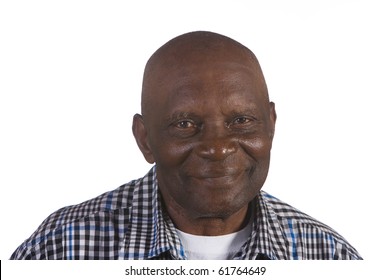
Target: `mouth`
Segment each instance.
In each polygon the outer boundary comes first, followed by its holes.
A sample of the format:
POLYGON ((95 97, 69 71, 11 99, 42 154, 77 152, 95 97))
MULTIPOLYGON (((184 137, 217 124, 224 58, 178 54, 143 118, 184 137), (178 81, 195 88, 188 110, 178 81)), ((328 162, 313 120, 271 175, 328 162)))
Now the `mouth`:
POLYGON ((210 185, 219 186, 228 185, 234 183, 239 180, 244 173, 244 171, 238 170, 224 170, 221 172, 216 171, 214 172, 208 171, 201 174, 192 174, 188 176, 191 179, 196 182, 207 185, 210 184, 210 185))
POLYGON ((221 169, 207 169, 195 172, 188 172, 188 176, 191 177, 201 179, 224 178, 222 177, 233 177, 241 174, 245 170, 239 170, 235 168, 225 168, 221 169))

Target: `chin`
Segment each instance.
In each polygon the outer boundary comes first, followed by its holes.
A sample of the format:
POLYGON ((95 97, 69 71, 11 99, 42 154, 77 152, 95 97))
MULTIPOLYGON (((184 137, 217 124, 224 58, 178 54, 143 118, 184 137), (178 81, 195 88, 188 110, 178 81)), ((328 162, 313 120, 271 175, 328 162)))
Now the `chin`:
POLYGON ((193 205, 194 212, 197 213, 198 217, 209 218, 214 218, 225 219, 235 214, 244 208, 248 205, 250 201, 241 201, 241 203, 235 203, 237 202, 235 199, 233 204, 231 201, 215 201, 207 203, 204 203, 193 205))

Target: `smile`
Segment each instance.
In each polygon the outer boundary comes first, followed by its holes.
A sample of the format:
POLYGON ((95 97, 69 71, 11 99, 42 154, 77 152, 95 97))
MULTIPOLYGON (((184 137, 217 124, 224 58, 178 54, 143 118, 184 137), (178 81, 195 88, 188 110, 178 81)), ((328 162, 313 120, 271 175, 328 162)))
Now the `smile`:
POLYGON ((215 185, 218 185, 223 184, 221 185, 232 183, 236 181, 241 178, 241 176, 245 173, 242 171, 238 171, 240 172, 229 172, 219 173, 217 172, 208 174, 196 175, 188 176, 195 181, 198 181, 202 183, 211 183, 215 185))

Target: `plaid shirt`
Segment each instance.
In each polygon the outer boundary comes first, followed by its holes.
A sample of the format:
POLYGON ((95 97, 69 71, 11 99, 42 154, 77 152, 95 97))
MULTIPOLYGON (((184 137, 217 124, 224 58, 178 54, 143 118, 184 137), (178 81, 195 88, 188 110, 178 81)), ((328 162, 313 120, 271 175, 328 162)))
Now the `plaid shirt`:
MULTIPOLYGON (((10 259, 186 259, 185 251, 171 220, 162 206, 161 199, 157 186, 155 166, 144 178, 132 181, 112 191, 80 204, 60 209, 48 217, 32 235, 29 239, 19 246, 12 255, 10 259)), ((341 236, 330 228, 266 193, 262 190, 253 202, 255 213, 251 236, 239 252, 235 255, 234 259, 361 259, 357 251, 341 236)))

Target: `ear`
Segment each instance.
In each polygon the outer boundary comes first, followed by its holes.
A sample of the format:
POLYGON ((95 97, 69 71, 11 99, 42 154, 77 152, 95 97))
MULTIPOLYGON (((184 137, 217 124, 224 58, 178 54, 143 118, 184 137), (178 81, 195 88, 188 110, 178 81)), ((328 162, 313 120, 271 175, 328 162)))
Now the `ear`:
POLYGON ((151 164, 152 164, 156 161, 155 160, 148 142, 147 131, 144 122, 143 117, 139 114, 135 114, 133 118, 133 123, 132 128, 133 134, 136 140, 138 146, 147 162, 151 164))
POLYGON ((274 102, 270 102, 269 104, 270 110, 269 109, 270 117, 270 136, 272 141, 274 136, 275 130, 275 125, 277 117, 276 111, 275 108, 275 104, 274 102))

